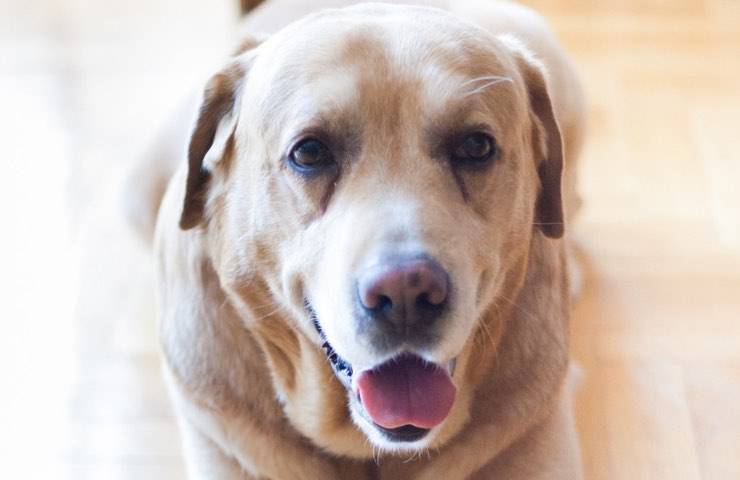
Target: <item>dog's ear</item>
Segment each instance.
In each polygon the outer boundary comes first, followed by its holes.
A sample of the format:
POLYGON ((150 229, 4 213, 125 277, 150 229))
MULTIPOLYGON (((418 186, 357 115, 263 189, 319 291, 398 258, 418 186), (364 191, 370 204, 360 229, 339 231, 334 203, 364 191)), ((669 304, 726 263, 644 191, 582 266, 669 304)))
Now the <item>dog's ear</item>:
POLYGON ((182 229, 187 230, 200 224, 203 220, 208 190, 213 166, 223 153, 224 141, 233 131, 236 121, 237 98, 244 72, 240 65, 233 62, 210 78, 204 90, 203 97, 191 136, 187 153, 188 159, 188 170, 184 202, 179 224, 182 229))
POLYGON ((227 65, 209 79, 205 87, 202 100, 191 136, 187 154, 188 160, 188 170, 183 208, 179 224, 184 231, 200 224, 204 218, 207 195, 213 167, 223 156, 229 154, 227 150, 236 125, 240 100, 240 92, 247 66, 251 59, 250 51, 262 41, 256 38, 247 38, 239 47, 227 65))
POLYGON ((537 156, 537 170, 541 186, 536 204, 535 223, 544 235, 550 238, 561 238, 564 233, 564 221, 561 180, 563 165, 563 146, 561 133, 557 122, 548 88, 548 77, 545 67, 516 38, 502 35, 500 38, 512 51, 527 89, 530 112, 533 124, 533 137, 534 149, 537 156))

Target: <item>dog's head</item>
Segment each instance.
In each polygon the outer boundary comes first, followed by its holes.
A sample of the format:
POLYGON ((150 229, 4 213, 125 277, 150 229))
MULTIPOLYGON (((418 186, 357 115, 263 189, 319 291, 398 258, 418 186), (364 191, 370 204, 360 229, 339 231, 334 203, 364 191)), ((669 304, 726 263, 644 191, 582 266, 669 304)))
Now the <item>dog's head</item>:
POLYGON ((181 228, 201 228, 208 237, 222 286, 249 310, 249 323, 272 322, 279 310, 297 336, 324 350, 348 401, 352 419, 374 445, 388 449, 417 449, 435 445, 454 434, 465 420, 476 368, 476 338, 481 335, 488 350, 495 350, 498 330, 493 304, 520 282, 532 235, 560 238, 563 228, 560 184, 562 145, 542 67, 515 41, 495 36, 437 9, 371 5, 319 13, 292 25, 238 57, 210 81, 190 145, 188 178, 181 228), (253 294, 263 284, 264 298, 253 294))

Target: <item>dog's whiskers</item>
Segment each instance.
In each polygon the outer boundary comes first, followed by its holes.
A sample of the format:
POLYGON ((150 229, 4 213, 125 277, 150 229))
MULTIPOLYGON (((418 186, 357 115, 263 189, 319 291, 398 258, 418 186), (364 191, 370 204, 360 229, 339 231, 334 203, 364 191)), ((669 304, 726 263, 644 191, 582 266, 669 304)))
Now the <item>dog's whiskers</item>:
POLYGON ((536 321, 537 317, 526 309, 522 307, 514 300, 500 293, 497 296, 497 297, 507 302, 514 308, 525 315, 531 320, 536 321))
POLYGON ((250 305, 250 309, 257 311, 269 308, 275 308, 277 303, 273 302, 269 302, 271 303, 267 303, 260 305, 250 305))
POLYGON ((253 321, 258 322, 270 317, 281 311, 283 307, 279 305, 277 305, 273 310, 254 319, 253 320, 253 321))
POLYGON ((377 446, 373 444, 372 446, 373 458, 374 463, 378 466, 380 465, 381 449, 377 446))
POLYGON ((550 336, 550 337, 554 342, 559 343, 560 341, 558 337, 554 333, 551 328, 548 327, 549 324, 546 322, 540 322, 540 319, 533 313, 521 306, 513 300, 503 295, 499 294, 498 297, 508 302, 514 308, 534 322, 539 323, 544 327, 543 331, 550 336))
POLYGON ((476 84, 480 82, 486 82, 481 85, 465 92, 460 96, 464 97, 477 94, 490 87, 502 83, 513 83, 513 80, 509 77, 491 75, 493 76, 485 76, 479 77, 465 81, 459 86, 464 87, 472 84, 476 84))
POLYGON ((419 452, 417 450, 416 452, 412 452, 410 456, 405 459, 402 463, 409 463, 415 460, 419 452))
POLYGON ((428 460, 430 460, 432 457, 432 453, 430 449, 424 449, 423 451, 426 455, 428 460))
POLYGON ((491 332, 489 327, 485 322, 481 322, 480 325, 483 331, 486 335, 490 341, 491 346, 495 349, 496 349, 496 343, 491 332))

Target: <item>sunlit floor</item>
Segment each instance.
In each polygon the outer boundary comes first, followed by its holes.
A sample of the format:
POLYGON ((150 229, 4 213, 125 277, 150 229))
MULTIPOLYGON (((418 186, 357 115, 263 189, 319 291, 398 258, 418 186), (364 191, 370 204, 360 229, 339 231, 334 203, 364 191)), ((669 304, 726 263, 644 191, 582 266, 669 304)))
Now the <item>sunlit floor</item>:
MULTIPOLYGON (((147 248, 127 230, 120 215, 120 179, 169 111, 223 57, 236 21, 237 1, 97 0, 6 0, 0 8, 0 109, 2 235, 0 239, 0 289, 3 306, 0 335, 0 477, 7 478, 183 479, 178 435, 160 377, 154 329, 151 269, 147 248)), ((549 17, 583 74, 591 103, 590 139, 580 168, 585 207, 572 231, 579 244, 586 285, 573 314, 573 354, 585 372, 578 399, 578 418, 588 479, 740 479, 740 128, 740 4, 733 0, 534 0, 529 2, 549 17)))

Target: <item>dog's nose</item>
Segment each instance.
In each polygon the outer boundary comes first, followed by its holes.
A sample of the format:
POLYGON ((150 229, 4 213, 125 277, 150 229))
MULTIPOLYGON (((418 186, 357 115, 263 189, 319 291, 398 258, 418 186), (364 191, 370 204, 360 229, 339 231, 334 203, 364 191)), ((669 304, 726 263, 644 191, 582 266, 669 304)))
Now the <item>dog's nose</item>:
POLYGON ((404 329, 417 324, 430 324, 440 315, 448 299, 450 285, 447 272, 434 260, 419 257, 407 259, 396 259, 379 264, 364 270, 357 279, 359 302, 371 318, 391 323, 395 327, 404 329))

